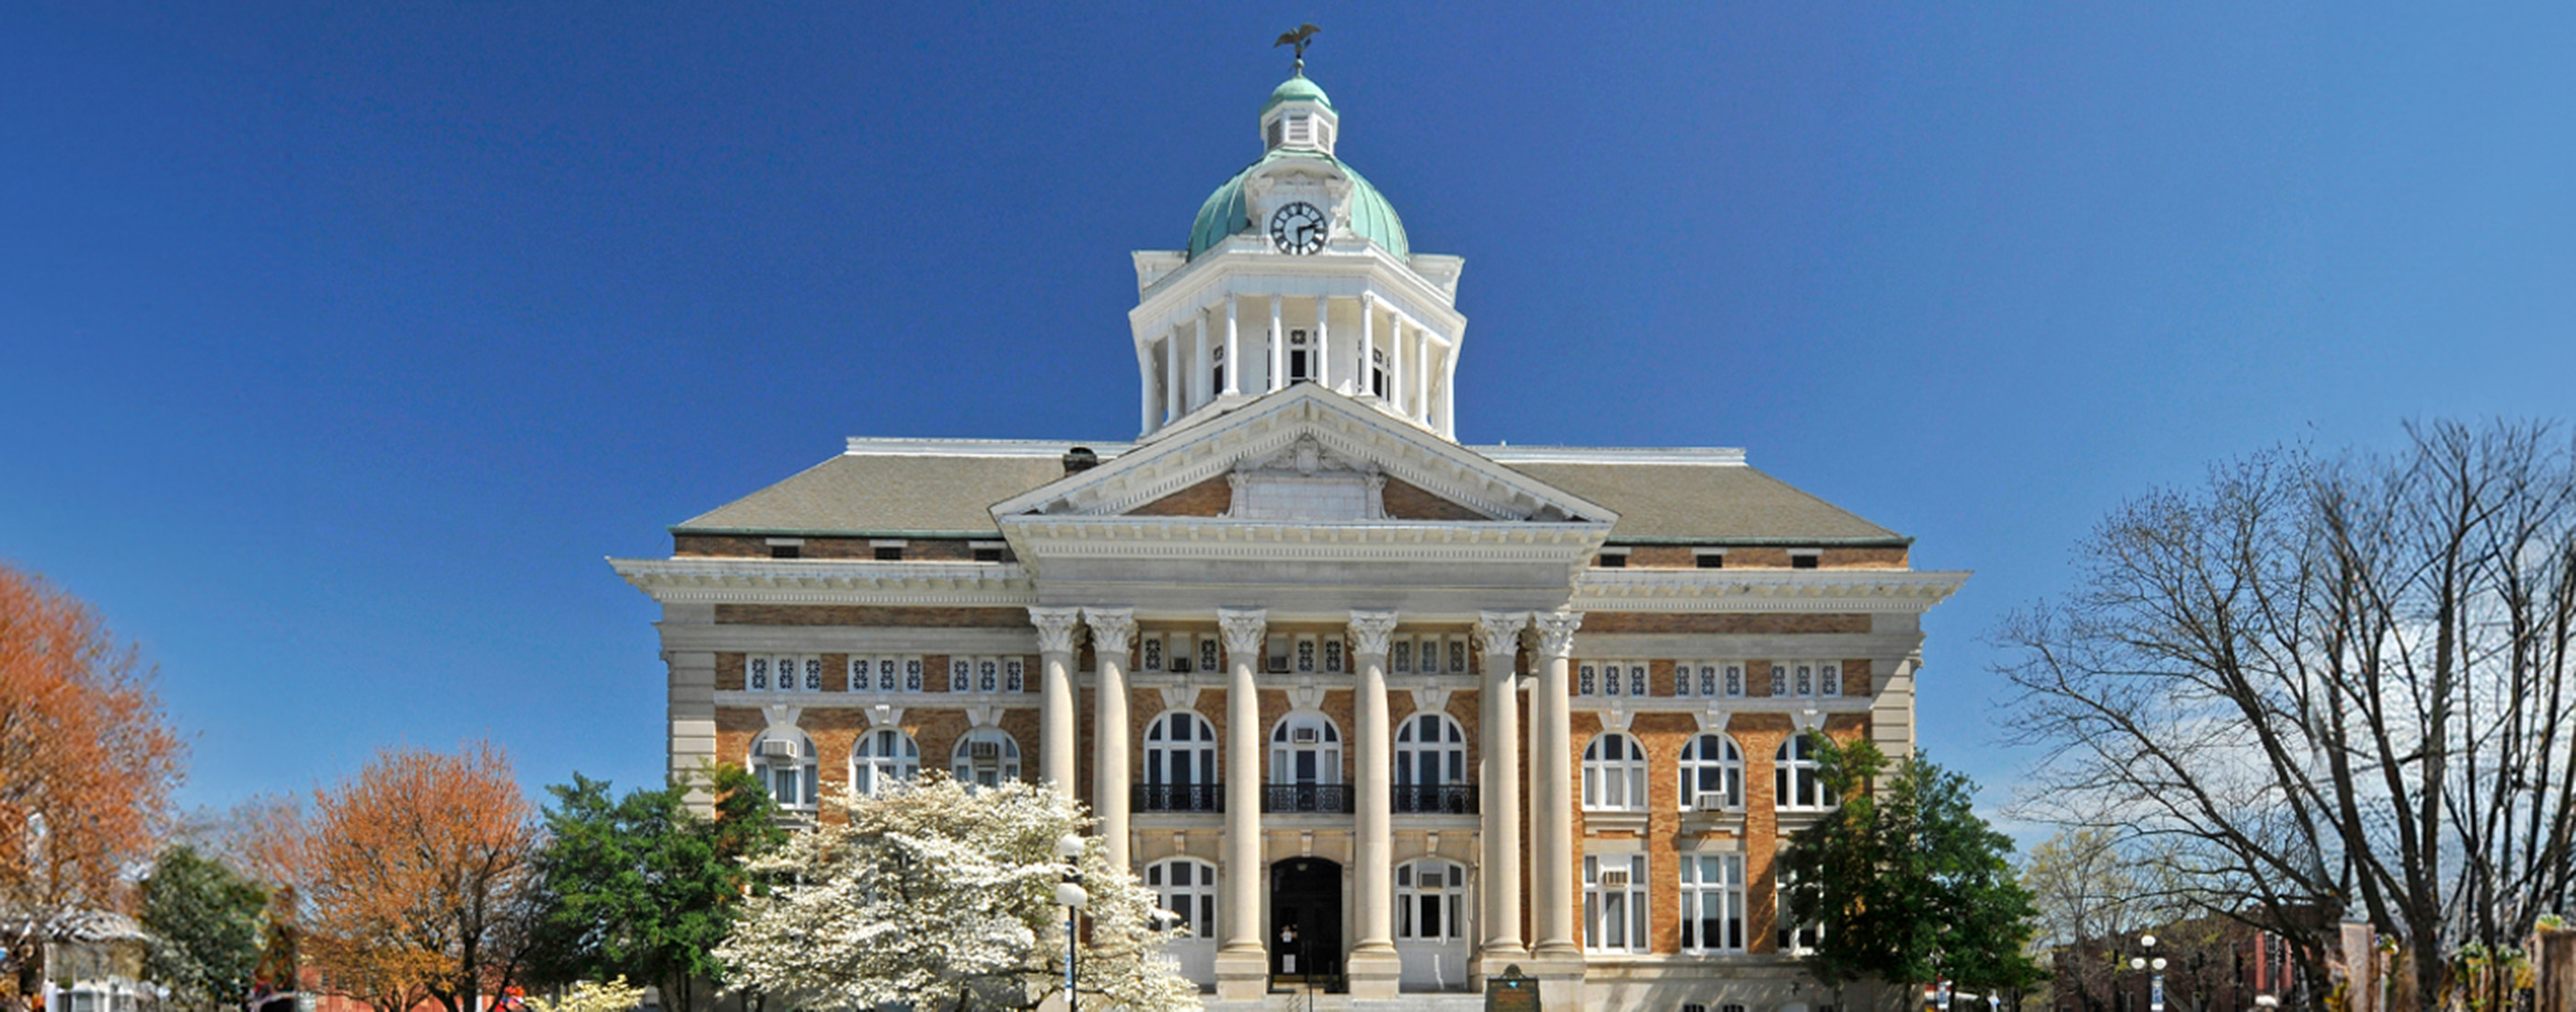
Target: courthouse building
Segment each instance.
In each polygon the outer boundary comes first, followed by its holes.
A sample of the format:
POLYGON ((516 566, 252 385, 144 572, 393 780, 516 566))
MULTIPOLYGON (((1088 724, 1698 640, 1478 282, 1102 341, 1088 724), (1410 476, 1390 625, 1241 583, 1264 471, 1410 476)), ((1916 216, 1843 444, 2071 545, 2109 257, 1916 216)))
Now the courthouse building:
POLYGON ((1550 1008, 1813 1012, 1843 1001, 1797 970, 1793 950, 1815 936, 1775 917, 1780 841, 1825 806, 1804 729, 1911 751, 1922 614, 1960 586, 1966 574, 1909 569, 1909 539, 1754 469, 1740 449, 1473 447, 1456 442, 1455 381, 1468 323, 1455 306, 1461 258, 1415 251, 1391 202, 1336 154, 1343 124, 1326 93, 1299 73, 1259 106, 1260 156, 1204 200, 1181 250, 1134 253, 1139 299, 1130 316, 1142 431, 1133 441, 852 438, 837 456, 674 527, 670 558, 613 560, 617 573, 661 604, 672 771, 687 775, 712 760, 748 765, 794 813, 837 784, 868 792, 936 768, 981 784, 1022 777, 1059 785, 1093 808, 1104 845, 1188 921, 1177 956, 1218 1007, 1253 1008, 1277 985, 1437 1006, 1511 965, 1538 979, 1550 1008))

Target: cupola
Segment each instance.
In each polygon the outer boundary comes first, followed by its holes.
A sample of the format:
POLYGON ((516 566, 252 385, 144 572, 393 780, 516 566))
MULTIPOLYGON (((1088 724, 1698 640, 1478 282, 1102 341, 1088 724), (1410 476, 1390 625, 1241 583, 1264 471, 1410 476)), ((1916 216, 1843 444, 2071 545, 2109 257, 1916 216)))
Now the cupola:
POLYGON ((1324 91, 1300 72, 1276 87, 1262 108, 1260 124, 1266 151, 1308 151, 1332 155, 1338 129, 1338 117, 1324 91))

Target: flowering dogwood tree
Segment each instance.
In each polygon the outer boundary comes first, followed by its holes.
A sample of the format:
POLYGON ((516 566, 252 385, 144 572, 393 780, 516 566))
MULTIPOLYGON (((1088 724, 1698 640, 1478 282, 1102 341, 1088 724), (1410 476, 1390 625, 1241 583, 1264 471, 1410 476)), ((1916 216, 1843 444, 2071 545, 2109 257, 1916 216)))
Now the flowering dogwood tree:
MULTIPOLYGON (((871 796, 831 795, 825 805, 836 813, 747 866, 772 886, 747 900, 718 953, 734 984, 757 988, 798 1007, 867 1008, 902 1002, 920 1010, 1028 1009, 1061 992, 1065 981, 1063 915, 1055 893, 1066 869, 1056 843, 1089 823, 1080 806, 1049 789, 1027 784, 975 788, 932 773, 911 785, 871 796)), ((1077 860, 1088 902, 1079 965, 1079 996, 1084 1006, 1150 1012, 1196 1008, 1197 990, 1161 951, 1174 929, 1130 871, 1110 866, 1095 840, 1077 860)))

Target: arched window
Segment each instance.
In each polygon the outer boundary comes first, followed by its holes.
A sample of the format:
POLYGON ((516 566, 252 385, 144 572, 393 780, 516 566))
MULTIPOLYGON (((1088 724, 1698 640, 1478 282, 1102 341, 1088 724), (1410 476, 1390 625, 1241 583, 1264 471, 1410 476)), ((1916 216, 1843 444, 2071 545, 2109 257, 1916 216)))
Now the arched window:
POLYGON ((794 810, 811 810, 817 803, 820 788, 816 782, 817 754, 809 737, 794 728, 769 728, 753 739, 746 764, 768 789, 779 807, 794 810))
POLYGON ((1735 810, 1743 808, 1743 756, 1735 740, 1722 733, 1704 733, 1693 737, 1685 746, 1680 758, 1680 803, 1684 811, 1714 811, 1735 810))
POLYGON ((1218 800, 1218 745, 1211 723, 1195 711, 1177 710, 1160 715, 1149 725, 1145 738, 1144 780, 1135 799, 1139 811, 1215 811, 1218 800))
POLYGON ((1830 807, 1822 781, 1812 742, 1806 734, 1800 733, 1784 740, 1775 755, 1775 808, 1782 810, 1823 810, 1830 807))
POLYGON ((1438 813, 1465 814, 1469 813, 1463 729, 1445 713, 1430 711, 1407 717, 1398 727, 1394 752, 1394 782, 1393 811, 1405 813, 1438 813))
POLYGON ((1466 879, 1463 866, 1443 859, 1424 858, 1401 865, 1396 870, 1396 938, 1410 941, 1451 941, 1462 937, 1464 930, 1462 918, 1466 879))
POLYGON ((1157 895, 1159 908, 1181 916, 1180 925, 1190 939, 1214 939, 1217 928, 1215 906, 1217 899, 1216 865, 1196 858, 1176 857, 1149 865, 1145 873, 1145 884, 1157 895))
POLYGON ((980 728, 962 736, 952 752, 952 773, 957 780, 973 786, 993 787, 1021 777, 1021 755, 1019 746, 1011 736, 997 728, 980 728))
POLYGON ((897 728, 881 728, 864 733, 855 746, 852 759, 851 782, 854 793, 862 795, 876 794, 917 778, 920 765, 920 751, 917 743, 911 736, 897 728))
POLYGON ((1597 736, 1584 750, 1582 764, 1583 786, 1583 805, 1588 810, 1625 811, 1644 811, 1646 807, 1645 753, 1632 737, 1616 732, 1610 732, 1597 736))
POLYGON ((1325 785, 1341 783, 1341 738, 1336 725, 1320 711, 1299 711, 1282 718, 1274 727, 1271 737, 1271 780, 1274 784, 1325 785))

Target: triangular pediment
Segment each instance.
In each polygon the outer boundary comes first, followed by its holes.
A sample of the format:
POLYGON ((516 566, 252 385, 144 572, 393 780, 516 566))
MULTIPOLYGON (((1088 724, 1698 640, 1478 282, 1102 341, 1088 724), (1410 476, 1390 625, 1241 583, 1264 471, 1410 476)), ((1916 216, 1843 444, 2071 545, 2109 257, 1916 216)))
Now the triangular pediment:
POLYGON ((1077 473, 993 506, 997 521, 1017 517, 1207 517, 1258 523, 1612 523, 1615 513, 1320 386, 1300 383, 1138 447, 1091 470, 1077 473))

